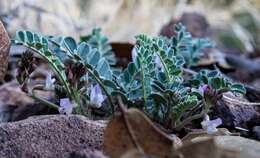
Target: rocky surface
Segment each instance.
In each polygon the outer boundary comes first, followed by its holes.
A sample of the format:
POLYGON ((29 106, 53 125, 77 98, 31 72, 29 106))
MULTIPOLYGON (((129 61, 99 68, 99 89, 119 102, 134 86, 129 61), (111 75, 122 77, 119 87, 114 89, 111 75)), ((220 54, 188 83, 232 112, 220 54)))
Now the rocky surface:
POLYGON ((102 149, 103 137, 103 132, 107 122, 101 121, 94 121, 90 120, 85 117, 76 115, 71 115, 67 116, 63 115, 47 115, 43 116, 31 117, 25 120, 16 122, 8 123, 0 123, 0 158, 23 158, 27 157, 44 158, 49 158, 72 157, 78 154, 83 154, 83 156, 87 154, 89 150, 94 149, 98 150, 102 149))
POLYGON ((189 157, 196 158, 259 158, 260 150, 260 142, 253 140, 252 140, 237 136, 217 136, 213 137, 209 136, 199 136, 194 138, 190 141, 193 143, 188 143, 178 149, 178 150, 182 152, 184 157, 191 158, 189 157))
POLYGON ((252 131, 253 131, 254 137, 258 140, 260 140, 260 126, 255 126, 252 131))
POLYGON ((94 149, 95 150, 89 149, 84 149, 86 150, 81 150, 73 152, 70 154, 69 158, 106 158, 108 157, 104 156, 102 152, 94 149))
POLYGON ((205 37, 209 35, 209 24, 206 18, 202 15, 194 12, 195 13, 185 13, 179 18, 181 19, 173 19, 167 24, 163 26, 160 32, 160 36, 161 35, 171 38, 169 37, 175 36, 175 24, 180 23, 181 23, 186 26, 188 31, 191 32, 192 36, 198 38, 200 38, 205 37))
POLYGON ((232 136, 217 136, 216 139, 216 143, 220 146, 227 149, 236 150, 245 155, 247 155, 253 157, 258 157, 260 153, 260 142, 253 140, 247 139, 242 137, 232 136))
MULTIPOLYGON (((218 103, 213 109, 212 115, 215 117, 219 117, 221 118, 223 122, 223 126, 232 129, 236 127, 248 128, 248 123, 249 125, 253 118, 257 118, 260 116, 258 111, 257 111, 256 107, 249 105, 244 105, 230 102, 225 99, 223 99, 218 102, 218 103)), ((230 93, 228 93, 224 94, 231 98, 234 98, 234 96, 230 93)), ((247 101, 242 98, 235 98, 244 101, 247 101)))

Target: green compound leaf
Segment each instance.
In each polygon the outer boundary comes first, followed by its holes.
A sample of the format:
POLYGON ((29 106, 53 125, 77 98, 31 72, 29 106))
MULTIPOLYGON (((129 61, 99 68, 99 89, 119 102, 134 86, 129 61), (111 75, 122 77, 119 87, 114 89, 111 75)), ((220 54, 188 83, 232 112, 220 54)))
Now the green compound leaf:
POLYGON ((85 42, 89 44, 92 48, 96 48, 100 53, 103 58, 104 56, 110 65, 114 65, 116 62, 114 53, 113 53, 111 45, 108 42, 108 38, 102 35, 101 33, 101 29, 100 28, 96 28, 94 29, 93 29, 91 34, 86 36, 82 36, 80 39, 81 42, 85 42))
POLYGON ((72 54, 74 54, 74 50, 78 49, 77 48, 77 44, 75 40, 71 37, 68 37, 64 38, 63 44, 66 49, 72 54))
POLYGON ((232 92, 243 94, 246 94, 246 90, 244 86, 241 84, 233 84, 233 86, 232 84, 230 88, 232 92))
POLYGON ((59 80, 65 87, 67 91, 68 95, 71 95, 71 90, 68 84, 67 79, 65 73, 65 69, 64 65, 60 60, 60 59, 56 57, 52 51, 50 50, 48 42, 48 39, 43 36, 39 34, 28 31, 20 31, 16 33, 16 36, 14 40, 16 44, 17 43, 20 44, 38 54, 39 55, 50 64, 50 66, 57 76, 59 80))

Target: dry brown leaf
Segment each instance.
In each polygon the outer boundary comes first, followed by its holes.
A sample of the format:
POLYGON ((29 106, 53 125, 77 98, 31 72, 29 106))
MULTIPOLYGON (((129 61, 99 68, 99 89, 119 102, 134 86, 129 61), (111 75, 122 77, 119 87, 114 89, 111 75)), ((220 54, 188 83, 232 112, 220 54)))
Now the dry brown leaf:
POLYGON ((175 151, 173 158, 239 158, 239 152, 237 151, 232 150, 218 147, 214 139, 215 138, 211 138, 207 137, 209 138, 193 143, 189 143, 184 145, 175 151))
POLYGON ((136 109, 130 109, 128 110, 124 109, 122 113, 118 115, 115 115, 113 119, 109 123, 105 131, 104 140, 104 150, 106 154, 113 158, 119 158, 129 151, 137 151, 142 154, 157 157, 164 158, 171 157, 174 148, 177 144, 175 140, 154 126, 152 122, 143 113, 136 109))
POLYGON ((185 145, 186 144, 190 143, 195 139, 199 137, 205 137, 220 136, 236 136, 240 134, 234 133, 229 132, 226 128, 218 128, 218 131, 215 133, 211 135, 207 134, 207 132, 206 131, 196 132, 191 132, 186 135, 186 136, 181 139, 183 144, 185 145))
POLYGON ((172 158, 245 158, 243 157, 252 158, 258 158, 260 153, 259 146, 260 148, 260 143, 256 141, 233 135, 238 135, 235 133, 230 133, 226 128, 219 128, 218 132, 213 135, 210 135, 205 132, 192 132, 182 139, 183 144, 177 143, 182 140, 175 140, 164 133, 157 128, 153 124, 143 113, 136 109, 132 109, 126 110, 121 104, 122 113, 114 117, 109 123, 105 131, 104 137, 104 150, 107 155, 113 158, 136 158, 145 157, 172 158))
POLYGON ((173 158, 259 158, 260 152, 260 143, 256 141, 237 136, 216 136, 212 137, 206 136, 200 136, 195 138, 191 141, 178 148, 174 153, 173 158))
POLYGON ((10 47, 11 43, 7 32, 4 27, 4 26, 0 20, 0 81, 3 81, 4 79, 5 74, 8 66, 8 62, 10 47))

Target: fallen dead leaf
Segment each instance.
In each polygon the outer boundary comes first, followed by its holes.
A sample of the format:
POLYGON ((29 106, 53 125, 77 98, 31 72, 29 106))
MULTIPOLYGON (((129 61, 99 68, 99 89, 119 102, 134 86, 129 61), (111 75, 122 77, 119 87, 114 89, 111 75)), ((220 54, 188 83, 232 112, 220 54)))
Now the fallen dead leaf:
POLYGON ((260 152, 260 143, 256 141, 237 136, 213 136, 207 135, 209 136, 199 136, 194 138, 189 142, 178 148, 174 153, 173 158, 259 158, 260 152))
POLYGON ((114 117, 109 123, 105 131, 104 138, 104 150, 107 155, 113 158, 139 158, 143 157, 174 158, 246 158, 259 158, 260 152, 260 143, 256 141, 237 136, 233 136, 237 133, 232 133, 224 128, 219 128, 218 132, 213 135, 210 135, 205 132, 191 132, 181 140, 177 140, 164 133, 159 129, 140 111, 136 109, 132 109, 126 110, 121 104, 122 113, 114 116, 114 117))
POLYGON ((166 158, 171 157, 175 147, 178 146, 177 141, 171 137, 164 133, 156 127, 153 124, 143 113, 136 109, 130 109, 126 110, 125 108, 121 106, 122 112, 121 114, 115 116, 109 123, 105 131, 104 138, 104 150, 106 154, 113 158, 119 158, 125 154, 130 151, 138 151, 139 155, 147 155, 155 157, 166 158))
POLYGON ((4 79, 4 78, 8 65, 9 52, 11 43, 7 32, 4 27, 4 26, 0 20, 0 81, 3 81, 4 79))
POLYGON ((218 131, 215 133, 211 135, 207 134, 207 132, 206 131, 196 132, 191 132, 186 135, 186 136, 181 139, 182 143, 185 144, 191 143, 193 140, 199 137, 205 137, 220 136, 237 136, 240 134, 234 133, 229 132, 226 128, 218 128, 218 131))
POLYGON ((184 145, 175 151, 173 156, 171 157, 174 158, 225 158, 238 158, 239 154, 239 152, 237 151, 227 149, 218 147, 216 143, 214 138, 210 137, 203 139, 200 141, 189 143, 184 145))

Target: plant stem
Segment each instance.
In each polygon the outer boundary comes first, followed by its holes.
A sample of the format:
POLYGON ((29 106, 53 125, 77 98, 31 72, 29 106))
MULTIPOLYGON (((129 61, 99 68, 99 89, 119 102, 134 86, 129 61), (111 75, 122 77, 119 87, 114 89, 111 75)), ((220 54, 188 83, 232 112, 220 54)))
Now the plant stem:
POLYGON ((171 78, 170 77, 169 72, 165 63, 163 59, 160 55, 159 53, 156 53, 159 57, 162 64, 164 68, 164 72, 165 71, 167 75, 165 76, 167 76, 167 80, 170 82, 171 82, 171 78))
POLYGON ((56 66, 52 61, 39 51, 34 48, 27 45, 23 45, 27 48, 30 49, 34 52, 35 52, 45 59, 48 62, 52 69, 56 74, 60 82, 64 85, 68 95, 76 102, 76 106, 80 106, 80 102, 77 98, 77 97, 74 92, 72 92, 66 80, 61 73, 62 73, 56 66))
POLYGON ((64 86, 65 86, 66 90, 71 97, 72 94, 70 93, 72 93, 70 89, 68 84, 67 84, 66 80, 56 66, 57 65, 54 65, 52 61, 48 60, 50 59, 48 58, 39 51, 34 48, 27 45, 23 45, 27 48, 30 49, 38 54, 46 60, 47 60, 47 61, 50 65, 52 69, 53 67, 54 72, 58 75, 57 76, 64 86))
POLYGON ((46 100, 41 98, 37 96, 34 92, 35 89, 33 87, 33 89, 29 91, 27 95, 43 104, 51 108, 58 110, 59 106, 46 100))
POLYGON ((179 126, 178 124, 174 129, 176 129, 178 132, 180 130, 186 125, 192 121, 196 119, 198 119, 204 116, 206 112, 205 111, 201 112, 201 113, 190 117, 186 119, 180 123, 179 122, 179 126))

